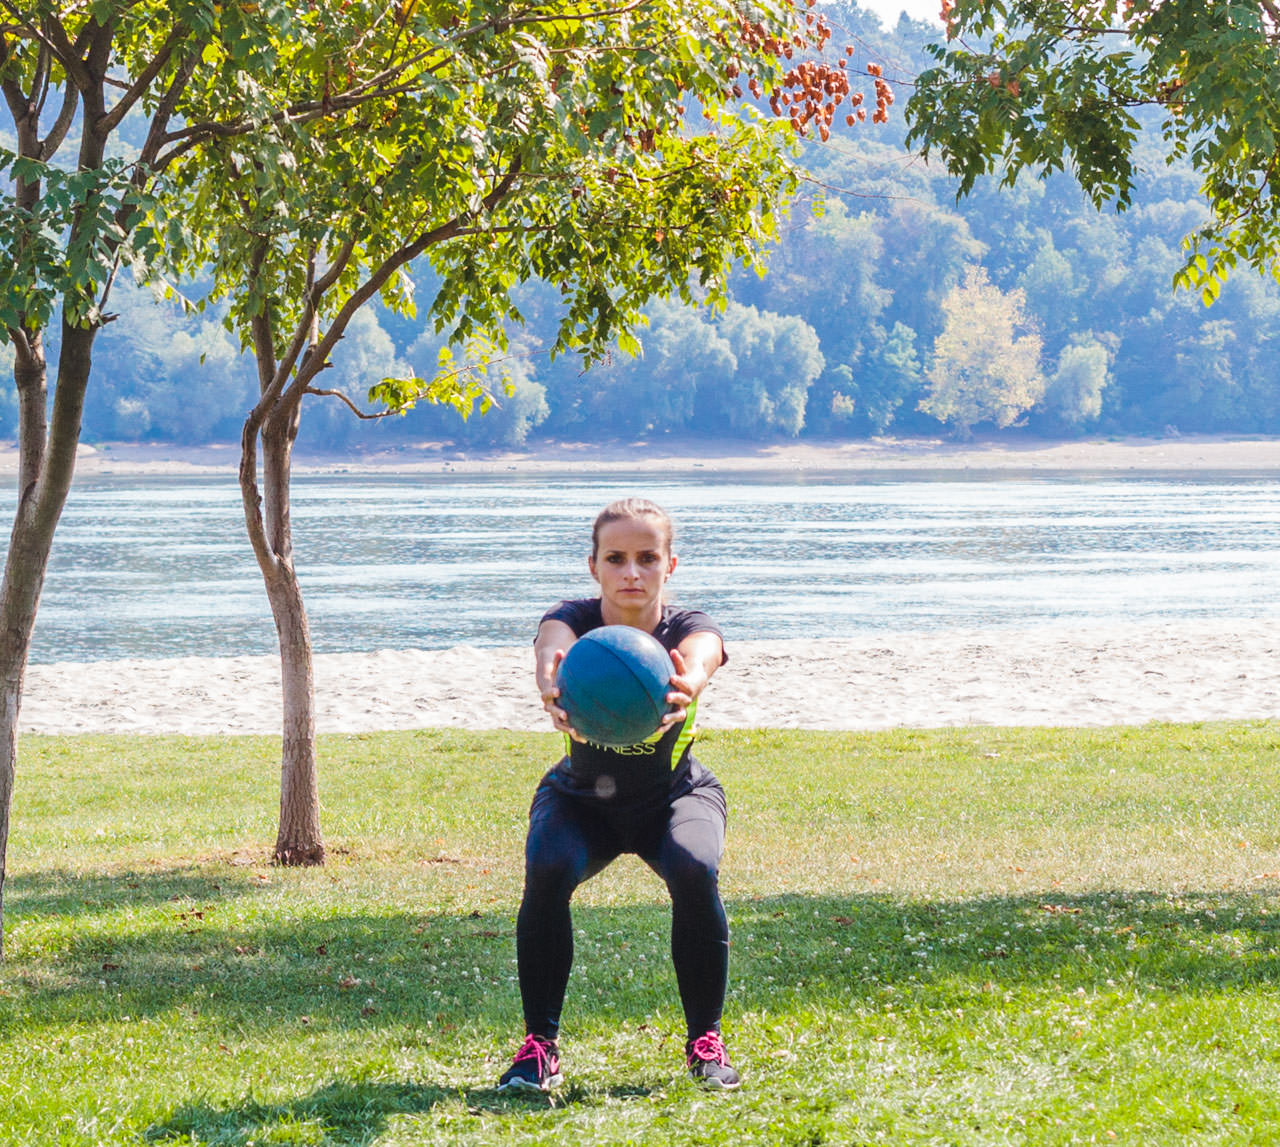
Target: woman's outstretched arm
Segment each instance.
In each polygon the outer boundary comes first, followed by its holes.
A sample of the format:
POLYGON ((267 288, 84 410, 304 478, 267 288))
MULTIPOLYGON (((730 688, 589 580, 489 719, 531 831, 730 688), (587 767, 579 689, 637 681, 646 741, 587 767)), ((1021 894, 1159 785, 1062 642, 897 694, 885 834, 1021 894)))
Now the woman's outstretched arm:
POLYGON ((543 705, 550 715, 555 728, 579 741, 583 739, 569 723, 568 714, 558 705, 559 691, 556 681, 558 667, 568 649, 577 639, 573 629, 565 622, 555 619, 548 619, 540 624, 534 643, 536 682, 543 705))
POLYGON ((709 632, 696 632, 684 638, 670 654, 676 671, 671 679, 671 690, 667 695, 668 704, 673 706, 664 717, 661 729, 666 729, 685 720, 688 707, 701 692, 724 660, 723 642, 717 634, 709 632))

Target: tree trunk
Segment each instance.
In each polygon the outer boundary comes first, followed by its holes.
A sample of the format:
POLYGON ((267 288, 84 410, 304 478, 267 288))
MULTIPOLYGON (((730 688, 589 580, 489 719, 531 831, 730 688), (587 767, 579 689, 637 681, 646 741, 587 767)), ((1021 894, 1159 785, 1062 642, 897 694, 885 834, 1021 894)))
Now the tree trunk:
POLYGON ((30 642, 52 541, 52 530, 46 535, 33 528, 32 515, 27 511, 28 499, 23 499, 16 514, 0 592, 0 959, 4 952, 3 892, 7 857, 7 848, 18 747, 18 724, 30 642))
POLYGON ((281 662, 283 716, 279 829, 274 856, 279 865, 322 865, 326 855, 321 833, 315 737, 313 654, 306 611, 293 563, 290 512, 291 452, 299 421, 296 404, 291 412, 273 411, 260 427, 263 463, 263 504, 260 508, 257 483, 256 448, 260 426, 252 416, 243 431, 240 480, 249 533, 262 573, 278 636, 281 662))
MULTIPOLYGON (((0 590, 0 960, 4 953, 3 893, 18 744, 18 724, 31 640, 56 529, 72 484, 85 395, 91 369, 91 351, 98 327, 95 323, 72 324, 67 318, 80 312, 68 302, 86 289, 96 296, 94 288, 81 283, 64 294, 57 382, 49 414, 47 361, 44 346, 44 321, 26 315, 7 332, 15 349, 14 376, 19 408, 19 493, 0 590)), ((81 132, 77 168, 82 172, 99 170, 105 154, 107 135, 96 130, 105 112, 105 75, 111 60, 111 30, 91 19, 85 31, 94 30, 75 50, 85 52, 78 78, 81 132)), ((45 94, 38 83, 26 99, 11 74, 4 85, 6 101, 14 115, 20 155, 28 159, 47 160, 64 137, 39 139, 40 113, 45 94)), ((14 204, 32 210, 41 196, 41 178, 23 173, 14 184, 14 204)), ((64 251, 71 252, 83 238, 84 204, 77 208, 64 251)))
POLYGON ((274 855, 277 863, 285 865, 316 865, 324 863, 325 850, 321 834, 315 735, 314 692, 311 639, 301 591, 292 566, 280 566, 274 576, 266 578, 267 593, 278 634, 281 662, 283 715, 279 828, 274 855))
POLYGON ((58 378, 50 433, 46 423, 47 369, 40 335, 33 331, 20 347, 14 369, 19 401, 20 443, 20 489, 0 591, 0 959, 4 950, 3 894, 13 787, 15 782, 21 700, 32 635, 56 529, 73 480, 84 395, 91 368, 90 352, 96 329, 63 325, 58 378))

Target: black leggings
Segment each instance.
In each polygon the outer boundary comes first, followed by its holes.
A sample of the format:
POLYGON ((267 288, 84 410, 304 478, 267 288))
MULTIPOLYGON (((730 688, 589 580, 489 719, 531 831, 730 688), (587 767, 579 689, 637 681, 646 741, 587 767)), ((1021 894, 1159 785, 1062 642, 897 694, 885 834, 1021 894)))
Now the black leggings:
POLYGON ((657 811, 639 818, 563 792, 548 775, 535 792, 526 847, 526 885, 517 921, 517 956, 526 1032, 555 1040, 573 959, 573 934, 569 902, 576 888, 624 852, 635 853, 665 881, 672 899, 672 957, 690 1039, 720 1028, 728 971, 728 924, 718 888, 718 870, 724 843, 727 810, 722 787, 708 771, 695 764, 696 782, 657 811))

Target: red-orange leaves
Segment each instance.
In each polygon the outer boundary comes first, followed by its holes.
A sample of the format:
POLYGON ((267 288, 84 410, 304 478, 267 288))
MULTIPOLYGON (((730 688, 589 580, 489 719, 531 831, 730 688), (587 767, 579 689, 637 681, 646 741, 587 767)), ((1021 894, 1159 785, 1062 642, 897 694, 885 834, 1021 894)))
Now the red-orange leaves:
POLYGON ((890 85, 882 79, 878 78, 874 81, 876 96, 876 110, 872 117, 874 123, 886 123, 888 119, 888 110, 894 101, 894 96, 890 85))
MULTIPOLYGON (((866 120, 866 112, 860 107, 864 96, 851 90, 847 59, 855 54, 852 46, 846 45, 834 65, 820 58, 834 32, 824 15, 811 11, 804 14, 803 28, 784 36, 760 22, 741 16, 736 29, 745 54, 795 63, 782 70, 780 85, 771 91, 768 106, 775 118, 787 117, 794 132, 804 137, 814 130, 823 141, 829 139, 837 109, 847 102, 852 110, 843 119, 847 126, 866 120)), ((879 65, 869 64, 865 71, 874 84, 877 102, 873 122, 885 122, 894 97, 879 65)), ((757 99, 762 99, 764 88, 759 76, 751 76, 745 87, 757 99)), ((727 79, 737 78, 742 63, 736 61, 726 69, 727 79)), ((812 8, 816 0, 805 0, 806 6, 812 8)))

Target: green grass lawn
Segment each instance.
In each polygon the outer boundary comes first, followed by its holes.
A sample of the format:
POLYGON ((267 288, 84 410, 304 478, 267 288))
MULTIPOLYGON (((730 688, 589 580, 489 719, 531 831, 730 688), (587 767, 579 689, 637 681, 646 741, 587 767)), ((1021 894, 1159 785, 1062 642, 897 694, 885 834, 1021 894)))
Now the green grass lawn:
POLYGON ((664 889, 639 862, 627 857, 581 889, 574 903, 578 954, 564 1020, 565 1085, 550 1102, 500 1096, 491 1087, 522 1036, 513 952, 525 815, 535 781, 558 749, 555 735, 433 732, 325 738, 321 751, 328 866, 304 872, 271 868, 278 756, 269 738, 25 738, 22 749, 6 890, 7 962, 0 970, 0 1145, 526 1144, 1274 1143, 1280 1138, 1280 723, 1236 723, 1107 730, 973 730, 850 735, 762 731, 708 734, 699 750, 730 792, 730 833, 722 884, 735 931, 725 1037, 746 1080, 737 1094, 702 1094, 685 1079, 664 889))

